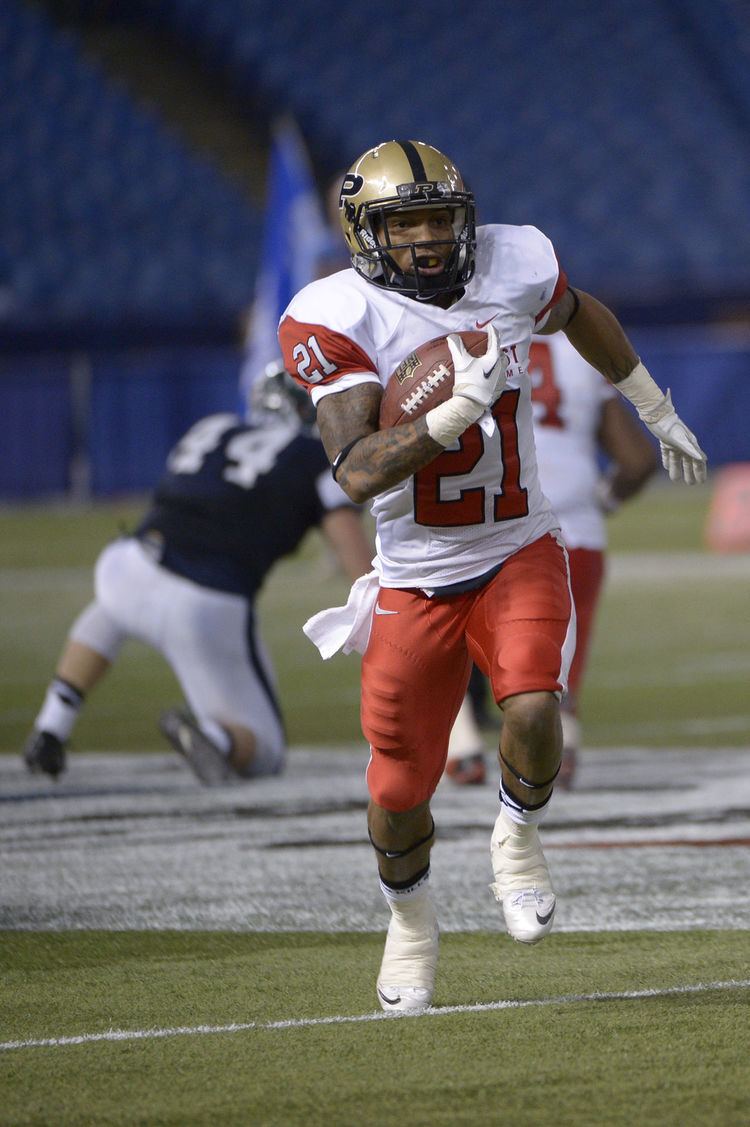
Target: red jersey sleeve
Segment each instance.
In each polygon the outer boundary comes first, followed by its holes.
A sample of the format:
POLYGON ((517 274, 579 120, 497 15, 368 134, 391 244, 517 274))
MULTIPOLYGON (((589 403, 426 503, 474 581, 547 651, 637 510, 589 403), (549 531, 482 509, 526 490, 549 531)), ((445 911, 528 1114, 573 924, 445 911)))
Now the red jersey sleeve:
POLYGON ((287 315, 282 319, 278 334, 285 368, 299 384, 309 391, 313 387, 330 385, 343 376, 353 373, 367 372, 377 375, 377 369, 373 361, 362 348, 344 334, 320 324, 302 323, 287 315))
POLYGON ((566 273, 562 267, 558 263, 559 271, 552 295, 550 299, 540 312, 536 315, 534 323, 536 328, 543 322, 549 312, 552 308, 561 298, 566 291, 569 285, 566 273))

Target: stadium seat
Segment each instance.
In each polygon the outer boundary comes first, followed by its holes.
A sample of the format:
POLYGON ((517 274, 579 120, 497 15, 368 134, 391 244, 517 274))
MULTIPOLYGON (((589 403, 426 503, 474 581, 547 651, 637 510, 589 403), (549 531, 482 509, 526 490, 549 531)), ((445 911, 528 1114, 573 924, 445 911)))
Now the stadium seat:
POLYGON ((19 324, 116 323, 138 320, 219 318, 226 324, 251 297, 262 217, 209 159, 188 149, 152 111, 140 106, 85 58, 74 36, 57 30, 40 9, 9 0, 0 7, 0 37, 4 64, 0 71, 0 94, 4 110, 0 144, 0 243, 7 249, 2 284, 12 295, 13 316, 19 324))
MULTIPOLYGON (((537 6, 532 20, 525 7, 477 0, 458 13, 451 0, 434 0, 427 22, 416 7, 382 0, 375 20, 331 0, 282 6, 269 0, 135 0, 111 7, 112 16, 167 36, 213 71, 215 82, 267 115, 287 109, 298 116, 323 179, 379 138, 411 135, 431 140, 452 154, 477 192, 483 220, 536 224, 551 236, 571 278, 614 303, 708 299, 750 292, 750 228, 735 217, 747 214, 750 195, 750 9, 740 0, 688 0, 677 6, 634 0, 625 8, 592 0, 568 0, 562 22, 554 6, 537 6)), ((187 318, 239 309, 253 288, 261 217, 208 159, 188 150, 153 113, 139 106, 86 59, 75 36, 59 31, 40 9, 9 0, 0 9, 0 40, 5 60, 0 86, 7 123, 0 139, 0 184, 4 205, 0 241, 9 240, 11 281, 22 309, 68 315, 73 299, 105 319, 151 309, 187 318), (43 230, 69 270, 66 278, 32 249, 43 230), (102 262, 107 285, 97 289, 82 264, 83 253, 102 262), (31 170, 45 154, 46 187, 34 181, 31 170), (157 236, 162 263, 149 266, 157 236), (28 219, 30 196, 38 218, 28 219)), ((101 17, 101 0, 77 0, 78 11, 101 17)))

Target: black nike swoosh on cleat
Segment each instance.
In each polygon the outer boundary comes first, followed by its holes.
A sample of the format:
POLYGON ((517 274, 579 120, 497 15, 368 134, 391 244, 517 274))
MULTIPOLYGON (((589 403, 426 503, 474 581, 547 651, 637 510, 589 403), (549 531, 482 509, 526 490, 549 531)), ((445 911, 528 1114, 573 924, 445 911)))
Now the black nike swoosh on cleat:
POLYGON ((544 925, 548 923, 551 919, 554 914, 556 905, 553 905, 550 911, 545 915, 541 916, 537 910, 536 917, 537 921, 540 925, 544 925))
POLYGON ((401 999, 400 995, 398 995, 394 998, 389 997, 383 993, 379 986, 377 992, 380 999, 386 1004, 390 1006, 394 1006, 400 1003, 401 999))

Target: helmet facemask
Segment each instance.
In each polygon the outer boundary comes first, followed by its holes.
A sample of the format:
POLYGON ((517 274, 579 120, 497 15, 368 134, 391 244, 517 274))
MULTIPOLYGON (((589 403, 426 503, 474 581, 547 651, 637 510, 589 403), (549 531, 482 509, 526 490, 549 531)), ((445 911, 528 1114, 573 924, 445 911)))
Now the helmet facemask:
MULTIPOLYGON (((452 239, 425 240, 417 242, 394 242, 389 234, 387 216, 407 209, 400 200, 395 204, 387 203, 365 205, 360 223, 371 234, 374 245, 367 256, 376 269, 370 280, 420 300, 427 300, 439 295, 452 293, 464 287, 474 273, 473 247, 474 241, 473 205, 469 201, 446 205, 451 214, 453 233, 452 239), (419 260, 435 252, 443 252, 447 244, 451 249, 440 274, 423 275, 419 268, 419 260), (399 266, 389 251, 394 247, 401 251, 409 249, 411 264, 405 269, 399 266)), ((447 209, 443 200, 429 206, 438 210, 447 209)), ((411 207, 421 210, 425 208, 424 201, 418 201, 411 207)))

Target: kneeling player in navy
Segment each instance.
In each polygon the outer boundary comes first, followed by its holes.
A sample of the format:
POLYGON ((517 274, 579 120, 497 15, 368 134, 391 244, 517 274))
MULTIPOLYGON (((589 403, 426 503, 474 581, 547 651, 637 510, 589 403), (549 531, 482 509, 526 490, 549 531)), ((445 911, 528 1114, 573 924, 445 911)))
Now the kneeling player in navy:
POLYGON ((318 526, 352 580, 369 569, 373 549, 357 509, 333 480, 321 442, 311 429, 311 406, 306 394, 297 389, 286 372, 276 369, 259 380, 253 409, 261 425, 248 425, 229 413, 202 418, 182 437, 168 457, 166 471, 136 531, 109 544, 98 557, 95 570, 95 599, 75 620, 23 754, 29 770, 56 777, 65 769, 65 747, 86 695, 114 663, 125 639, 136 638, 155 648, 170 663, 190 707, 167 710, 160 719, 162 731, 204 784, 280 773, 285 761, 285 735, 270 662, 256 628, 253 604, 263 581, 278 559, 292 552, 311 528, 318 526))

